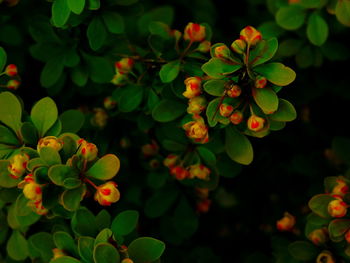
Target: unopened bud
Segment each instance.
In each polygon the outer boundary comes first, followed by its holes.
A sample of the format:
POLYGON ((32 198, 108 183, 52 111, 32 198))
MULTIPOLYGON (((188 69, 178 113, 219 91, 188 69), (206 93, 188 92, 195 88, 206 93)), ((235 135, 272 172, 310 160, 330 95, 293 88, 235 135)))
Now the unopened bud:
POLYGON ((246 47, 247 45, 245 41, 241 39, 238 39, 234 41, 231 45, 231 49, 235 52, 239 54, 241 54, 245 53, 246 47))

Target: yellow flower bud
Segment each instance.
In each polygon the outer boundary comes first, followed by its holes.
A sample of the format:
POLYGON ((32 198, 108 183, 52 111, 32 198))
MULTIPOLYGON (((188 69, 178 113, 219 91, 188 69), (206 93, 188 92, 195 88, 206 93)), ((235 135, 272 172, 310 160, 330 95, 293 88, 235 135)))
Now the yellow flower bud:
POLYGON ((20 85, 20 81, 12 79, 13 80, 10 80, 8 81, 6 86, 8 89, 17 90, 20 85))
POLYGON ((28 155, 24 153, 20 153, 22 154, 17 154, 11 158, 10 163, 8 166, 8 171, 10 172, 10 176, 15 179, 17 179, 23 175, 25 175, 24 174, 26 170, 27 164, 30 158, 29 155, 28 155))
POLYGON ((38 200, 40 201, 32 201, 28 203, 28 206, 32 208, 33 212, 37 213, 39 215, 44 215, 48 213, 48 209, 45 208, 42 203, 42 200, 38 200))
POLYGON ((79 149, 77 153, 80 156, 84 159, 88 161, 92 161, 95 160, 98 154, 98 149, 95 144, 87 142, 87 141, 83 139, 79 139, 81 140, 78 140, 79 149))
POLYGON ((182 33, 178 30, 174 30, 176 29, 170 31, 170 35, 174 37, 176 40, 177 41, 179 41, 182 35, 182 33))
POLYGON ((188 103, 188 105, 187 112, 190 114, 199 114, 205 109, 207 105, 207 101, 205 97, 201 96, 197 96, 195 97, 190 99, 188 103))
POLYGON ((153 156, 157 154, 159 149, 159 147, 155 141, 151 141, 153 142, 142 146, 142 148, 141 149, 144 156, 147 157, 153 156))
POLYGON ((199 44, 199 45, 197 49, 199 52, 206 53, 210 51, 211 46, 211 42, 207 40, 203 41, 199 44))
POLYGON ((310 233, 308 237, 310 241, 314 244, 318 246, 324 244, 328 239, 328 230, 326 228, 322 228, 320 229, 316 229, 310 233))
POLYGON ((183 92, 183 96, 189 99, 193 98, 201 94, 202 90, 201 89, 201 78, 199 77, 190 77, 186 79, 185 79, 184 83, 186 86, 186 90, 187 91, 183 92))
POLYGON ((179 156, 174 154, 169 154, 163 161, 163 165, 169 168, 171 168, 175 166, 179 159, 179 156))
POLYGON ((118 71, 117 74, 114 75, 112 80, 111 81, 112 84, 117 85, 124 85, 126 82, 128 78, 127 75, 119 73, 118 71))
POLYGON ((328 210, 329 214, 333 217, 340 218, 345 216, 347 212, 347 205, 342 199, 338 198, 338 199, 331 201, 328 205, 328 210))
POLYGON ((229 97, 234 98, 238 97, 240 96, 242 91, 240 87, 241 86, 235 85, 233 85, 229 88, 231 89, 228 89, 226 93, 229 97))
POLYGON ((52 249, 53 254, 53 258, 51 259, 55 259, 68 255, 61 249, 56 248, 52 249))
POLYGON ((209 168, 208 168, 202 164, 195 164, 190 166, 189 171, 190 177, 191 179, 196 178, 204 180, 209 180, 209 176, 211 172, 209 168))
POLYGON ((337 179, 336 182, 337 183, 332 190, 332 194, 336 195, 343 196, 348 192, 349 192, 349 188, 346 183, 343 179, 337 179))
POLYGON ((126 258, 122 260, 121 263, 134 263, 130 258, 126 258))
POLYGON ((248 120, 247 122, 248 128, 249 129, 252 131, 257 132, 263 129, 265 123, 265 119, 262 118, 255 115, 251 115, 248 120))
POLYGON ((6 75, 11 77, 16 76, 18 72, 17 67, 15 64, 9 64, 5 69, 5 73, 6 75))
POLYGON ((231 49, 235 52, 239 54, 241 54, 245 53, 245 52, 247 45, 245 41, 241 39, 238 39, 234 41, 231 45, 231 49))
POLYGON ((215 57, 222 58, 229 58, 230 56, 230 52, 229 48, 225 45, 222 45, 215 47, 214 52, 215 57))
POLYGON ((96 127, 102 128, 106 126, 107 124, 108 119, 108 115, 104 109, 100 108, 94 108, 94 115, 91 119, 91 124, 96 127))
POLYGON ((192 139, 196 142, 201 143, 203 144, 208 142, 209 138, 208 137, 208 128, 205 124, 203 118, 198 115, 193 115, 193 117, 194 121, 189 122, 183 125, 184 130, 185 128, 186 134, 187 136, 192 139))
POLYGON ((285 212, 283 218, 277 221, 276 226, 279 231, 289 231, 293 230, 294 227, 296 223, 296 220, 294 216, 287 212, 285 212))
POLYGON ((98 188, 95 194, 94 198, 99 204, 103 206, 108 206, 112 204, 110 203, 114 203, 117 202, 120 198, 120 193, 118 189, 117 190, 117 185, 115 182, 111 181, 108 182, 102 185, 98 186, 98 188))
POLYGON ((331 252, 330 252, 326 250, 325 250, 321 252, 318 256, 316 260, 316 263, 334 263, 336 262, 331 252))
POLYGON ((204 40, 206 36, 206 28, 203 26, 199 24, 193 23, 189 23, 186 27, 184 31, 184 39, 193 42, 200 42, 204 40))
POLYGON ((129 73, 132 69, 134 64, 134 60, 130 58, 122 58, 121 60, 115 63, 115 67, 118 73, 123 74, 129 73))
POLYGON ((254 45, 259 42, 262 38, 262 36, 260 32, 253 27, 252 26, 248 26, 241 30, 240 35, 240 39, 244 40, 248 45, 254 45))
POLYGON ((265 87, 267 83, 267 79, 266 78, 262 76, 258 76, 255 81, 255 87, 258 88, 263 88, 265 87))
POLYGON ((230 119, 231 123, 235 124, 236 125, 237 125, 241 123, 243 119, 243 115, 241 111, 237 110, 236 110, 231 114, 230 119))
POLYGON ((34 179, 32 174, 28 174, 24 179, 18 186, 19 188, 23 188, 23 192, 24 196, 28 199, 36 202, 41 200, 42 198, 42 190, 40 185, 36 183, 34 179))
POLYGON ((226 104, 222 103, 224 104, 221 104, 219 109, 220 113, 220 115, 224 117, 228 117, 232 114, 233 110, 233 106, 226 104))
POLYGON ((44 147, 50 147, 56 150, 56 151, 60 151, 62 149, 63 145, 63 141, 54 136, 46 136, 48 137, 41 138, 38 143, 37 148, 37 150, 40 154, 40 150, 44 147))
POLYGON ((183 180, 189 177, 190 175, 189 176, 189 171, 187 170, 183 167, 179 165, 180 166, 175 166, 170 169, 170 174, 174 176, 178 180, 183 180))
POLYGON ((116 101, 110 96, 108 97, 106 97, 103 102, 104 103, 104 107, 108 110, 115 108, 116 104, 116 101))

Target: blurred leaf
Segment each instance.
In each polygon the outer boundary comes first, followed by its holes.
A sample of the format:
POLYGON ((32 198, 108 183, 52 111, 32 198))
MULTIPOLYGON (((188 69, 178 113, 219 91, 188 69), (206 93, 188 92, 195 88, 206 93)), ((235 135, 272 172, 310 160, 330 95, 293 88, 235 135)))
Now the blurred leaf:
POLYGON ((342 1, 337 1, 336 7, 335 10, 335 14, 339 22, 340 22, 346 26, 350 26, 350 1, 346 0, 342 1))
POLYGON ((287 30, 295 30, 299 28, 304 24, 306 15, 305 9, 299 6, 295 5, 291 5, 289 6, 280 8, 277 12, 276 15, 276 21, 278 25, 287 30))
MULTIPOLYGON (((67 2, 68 0, 55 0, 52 5, 52 18, 54 25, 58 27, 62 27, 67 21, 70 15, 70 9, 67 2)), ((73 0, 69 0, 71 1, 73 1, 73 0)))
POLYGON ((112 233, 113 231, 114 236, 123 236, 127 235, 133 231, 136 227, 138 222, 139 215, 137 211, 133 210, 128 210, 120 213, 115 217, 112 223, 111 227, 112 233))
POLYGON ((313 212, 321 217, 326 218, 331 218, 331 217, 328 211, 328 204, 333 200, 335 200, 335 198, 327 194, 319 194, 312 197, 308 204, 310 208, 313 212))
POLYGON ((248 138, 244 135, 239 132, 236 128, 230 126, 225 129, 226 137, 225 144, 226 152, 231 159, 241 164, 247 165, 251 163, 253 160, 253 149, 251 144, 248 138))
POLYGON ((328 37, 329 31, 327 22, 317 13, 315 12, 310 15, 307 26, 307 36, 311 43, 317 46, 319 46, 323 45, 326 41, 328 37))
POLYGON ((109 12, 107 11, 102 14, 103 19, 106 26, 109 32, 116 34, 120 34, 124 32, 124 21, 122 16, 115 12, 109 12))
POLYGON ((140 237, 129 244, 128 250, 129 256, 134 262, 135 263, 143 263, 152 262, 160 258, 163 253, 165 249, 165 244, 162 242, 156 239, 148 237, 140 237))
POLYGON ((99 243, 94 249, 93 255, 94 261, 96 263, 119 263, 120 261, 120 256, 118 250, 112 245, 108 243, 99 243))
POLYGON ((60 198, 60 202, 65 209, 69 211, 75 211, 79 208, 80 204, 80 203, 83 199, 83 198, 86 193, 86 185, 84 184, 83 183, 80 187, 72 189, 66 190, 61 194, 60 198))
POLYGON ((330 239, 335 242, 339 240, 336 239, 343 240, 344 238, 344 236, 346 232, 350 229, 350 220, 348 219, 336 219, 334 220, 333 220, 329 223, 328 228, 330 239))
POLYGON ((252 92, 254 99, 258 106, 262 109, 264 113, 268 114, 274 112, 278 109, 279 102, 278 97, 274 91, 270 88, 264 87, 266 88, 254 88, 253 87, 252 92))
POLYGON ((172 121, 176 119, 185 113, 186 111, 187 106, 183 103, 177 100, 173 100, 166 99, 162 100, 153 108, 152 112, 152 116, 156 121, 161 122, 168 122, 172 121))
POLYGON ((18 145, 19 143, 18 139, 14 133, 9 129, 6 127, 2 125, 0 125, 0 143, 12 145, 18 145))
POLYGON ((42 86, 47 88, 52 86, 56 83, 57 83, 63 72, 64 68, 63 61, 63 57, 61 57, 57 56, 50 59, 45 65, 41 73, 40 78, 40 82, 42 86))
POLYGON ((203 86, 204 90, 209 94, 213 96, 220 96, 220 97, 224 95, 225 89, 225 83, 228 81, 224 80, 208 80, 203 86))
POLYGON ((296 111, 294 107, 291 103, 286 100, 282 99, 279 99, 278 107, 277 111, 270 115, 269 116, 272 120, 277 121, 281 121, 286 122, 293 121, 295 118, 296 120, 297 115, 296 111))
POLYGON ((27 241, 19 231, 13 231, 7 243, 6 249, 9 256, 13 259, 18 261, 23 260, 27 258, 29 254, 27 241))
POLYGON ((205 73, 211 77, 216 78, 223 78, 225 75, 230 74, 235 72, 241 68, 241 65, 230 62, 223 61, 222 59, 216 58, 211 58, 209 61, 204 64, 203 63, 202 69, 205 73))
POLYGON ((94 238, 85 236, 83 236, 78 238, 78 251, 81 258, 86 261, 90 263, 93 263, 93 256, 94 242, 94 238))
POLYGON ((77 110, 67 110, 60 115, 59 118, 60 119, 62 124, 62 128, 61 133, 69 132, 74 133, 78 132, 80 130, 84 123, 85 119, 84 115, 81 111, 77 110))
POLYGON ((7 55, 5 51, 1 46, 0 48, 0 72, 2 72, 3 71, 7 61, 7 55))
POLYGON ((85 0, 67 0, 68 7, 69 7, 72 12, 78 15, 84 10, 85 2, 85 0))
POLYGON ((78 256, 77 253, 77 247, 73 238, 66 232, 62 231, 58 231, 53 234, 53 240, 55 244, 58 249, 61 249, 67 252, 71 255, 78 256))
POLYGON ((28 144, 35 145, 36 145, 39 139, 37 130, 34 125, 30 122, 24 122, 21 127, 21 133, 23 137, 24 142, 28 144))
POLYGON ((61 158, 59 154, 56 149, 55 149, 51 147, 46 147, 46 146, 40 149, 40 156, 43 161, 49 166, 55 165, 57 164, 61 164, 61 158))
POLYGON ((170 207, 175 201, 178 195, 178 190, 172 187, 165 187, 155 192, 146 202, 144 209, 146 216, 151 217, 149 218, 154 218, 162 216, 166 211, 170 209, 170 207))
POLYGON ((16 96, 9 92, 4 92, 0 93, 0 121, 9 127, 18 135, 19 135, 21 124, 22 111, 22 107, 19 101, 16 96))
POLYGON ((50 261, 50 263, 79 263, 82 262, 77 259, 69 256, 63 256, 58 258, 57 258, 50 261))
POLYGON ((162 66, 160 72, 159 71, 160 78, 163 83, 168 83, 173 81, 178 75, 180 71, 180 62, 179 60, 175 60, 175 61, 170 62, 162 66))
POLYGON ((304 241, 297 241, 295 242, 294 242, 288 246, 288 249, 291 255, 295 258, 299 260, 306 261, 310 261, 315 259, 319 253, 317 248, 312 244, 308 242, 304 241))
POLYGON ((92 213, 92 212, 85 208, 81 207, 80 207, 74 214, 71 221, 71 226, 73 231, 79 236, 87 236, 94 237, 97 235, 98 231, 96 224, 96 220, 95 217, 92 213))
POLYGON ((130 112, 136 110, 140 105, 143 99, 144 90, 144 86, 134 85, 128 85, 130 86, 123 87, 123 90, 119 99, 118 107, 121 112, 130 112))
POLYGON ((105 41, 107 37, 107 34, 106 29, 103 23, 99 17, 95 17, 89 24, 88 28, 87 29, 87 35, 91 49, 95 51, 96 51, 101 48, 105 41))

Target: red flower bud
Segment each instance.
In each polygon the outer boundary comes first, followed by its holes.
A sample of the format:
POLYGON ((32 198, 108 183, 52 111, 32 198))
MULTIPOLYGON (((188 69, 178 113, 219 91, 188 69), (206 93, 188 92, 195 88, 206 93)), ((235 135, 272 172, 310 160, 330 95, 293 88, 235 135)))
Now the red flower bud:
POLYGON ((255 87, 258 88, 263 88, 265 87, 267 83, 267 79, 266 78, 262 76, 258 76, 255 81, 255 87))
POLYGON ((164 166, 169 167, 167 168, 171 168, 174 167, 177 162, 178 162, 179 158, 179 156, 174 154, 169 154, 164 160, 163 162, 164 166))
POLYGON ((277 221, 276 226, 279 231, 292 231, 296 223, 296 220, 294 216, 287 212, 285 212, 283 218, 277 221))
POLYGON ((116 101, 110 96, 108 97, 106 97, 103 102, 104 103, 104 107, 109 110, 115 108, 116 104, 116 101))
POLYGON ((237 85, 233 85, 229 88, 231 89, 228 89, 226 93, 229 97, 234 98, 238 97, 240 96, 242 91, 240 87, 237 85))
POLYGON ((328 206, 328 210, 329 214, 333 217, 340 218, 345 216, 347 212, 347 205, 344 201, 339 198, 339 199, 334 200, 329 203, 328 206))
POLYGON ((125 74, 130 72, 131 71, 134 64, 134 60, 130 58, 124 58, 119 61, 115 63, 116 70, 121 74, 125 74))
POLYGON ((235 111, 234 111, 230 117, 230 121, 234 124, 237 125, 241 123, 243 119, 243 115, 241 111, 237 110, 235 111))
POLYGON ((187 91, 183 92, 183 96, 189 99, 193 98, 201 94, 202 90, 201 89, 201 78, 199 77, 190 77, 185 79, 184 83, 186 86, 186 90, 187 91))
POLYGON ((251 115, 248 120, 247 122, 248 128, 249 129, 252 131, 257 132, 263 129, 265 123, 265 119, 262 118, 255 115, 251 115))
POLYGON ((240 39, 244 40, 248 45, 254 45, 259 42, 262 38, 262 36, 260 32, 253 27, 252 26, 248 26, 241 30, 240 35, 240 39))
POLYGON ((316 260, 316 263, 336 263, 336 262, 331 252, 330 252, 326 250, 325 250, 321 252, 318 256, 316 260))
POLYGON ((199 24, 193 23, 189 23, 186 27, 184 33, 184 39, 187 40, 194 42, 200 42, 204 40, 206 36, 206 28, 203 26, 199 24))
POLYGON ((229 58, 230 56, 230 52, 229 48, 225 45, 221 45, 216 47, 215 47, 214 51, 214 55, 217 57, 222 58, 229 58))
POLYGON ((17 70, 17 66, 14 64, 10 64, 6 67, 5 72, 5 74, 11 77, 16 76, 18 72, 17 70))
POLYGON ((7 83, 6 87, 13 90, 17 90, 20 84, 21 83, 17 80, 9 80, 7 83))
POLYGON ((110 203, 114 203, 117 202, 120 198, 120 193, 118 189, 117 190, 117 185, 115 182, 111 181, 108 182, 102 185, 98 186, 97 190, 95 194, 94 199, 99 202, 99 204, 103 206, 108 206, 112 204, 110 203))
POLYGON ((233 111, 233 106, 226 104, 222 103, 224 104, 221 104, 219 109, 220 111, 220 115, 224 117, 226 117, 230 116, 233 111))
POLYGON ((209 211, 212 201, 208 199, 204 199, 206 200, 203 200, 197 203, 197 207, 196 208, 197 212, 202 213, 207 213, 209 211))
POLYGON ((184 167, 180 166, 176 166, 172 168, 171 167, 170 173, 178 180, 183 180, 189 177, 189 173, 184 167))
POLYGON ((308 237, 313 244, 318 245, 316 246, 323 245, 328 239, 328 232, 327 228, 322 228, 320 229, 316 229, 310 233, 308 237))

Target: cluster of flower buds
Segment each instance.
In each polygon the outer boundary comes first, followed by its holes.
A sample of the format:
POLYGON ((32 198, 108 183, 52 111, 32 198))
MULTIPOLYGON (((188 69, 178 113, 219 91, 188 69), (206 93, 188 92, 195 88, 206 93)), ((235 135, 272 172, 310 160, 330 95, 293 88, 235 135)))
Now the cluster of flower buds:
POLYGON ((7 65, 4 71, 5 72, 0 73, 0 76, 5 75, 9 77, 10 79, 7 80, 7 83, 5 87, 12 90, 17 90, 20 85, 20 81, 19 79, 17 66, 14 64, 10 64, 8 65, 7 65))
POLYGON ((183 162, 178 155, 170 154, 165 158, 163 162, 164 166, 168 167, 170 171, 170 174, 174 176, 177 180, 192 179, 197 178, 203 180, 209 180, 209 176, 211 172, 209 168, 202 164, 194 164, 187 167, 183 167, 183 162))
POLYGON ((128 78, 128 75, 131 71, 134 65, 134 61, 132 58, 126 57, 127 58, 123 58, 119 61, 115 62, 115 67, 116 73, 111 81, 113 84, 117 85, 121 85, 125 84, 128 78))
POLYGON ((208 142, 209 141, 208 128, 203 118, 198 114, 193 114, 192 117, 193 121, 188 122, 183 125, 183 129, 185 130, 187 137, 191 138, 194 142, 203 144, 208 142))
POLYGON ((91 125, 95 126, 93 127, 104 128, 107 124, 107 122, 109 117, 106 111, 102 108, 94 108, 93 111, 93 115, 91 119, 90 118, 91 125))
POLYGON ((195 188, 195 192, 197 197, 196 207, 196 211, 199 213, 207 213, 209 210, 212 202, 209 198, 209 189, 207 188, 195 188))
POLYGON ((210 41, 206 40, 206 27, 203 25, 195 23, 189 22, 185 28, 184 33, 184 40, 188 41, 192 44, 194 42, 200 42, 196 50, 204 53, 209 52, 211 45, 210 41))
POLYGON ((285 212, 283 218, 282 218, 276 222, 276 226, 279 231, 293 231, 296 223, 296 219, 294 216, 287 212, 285 212))

